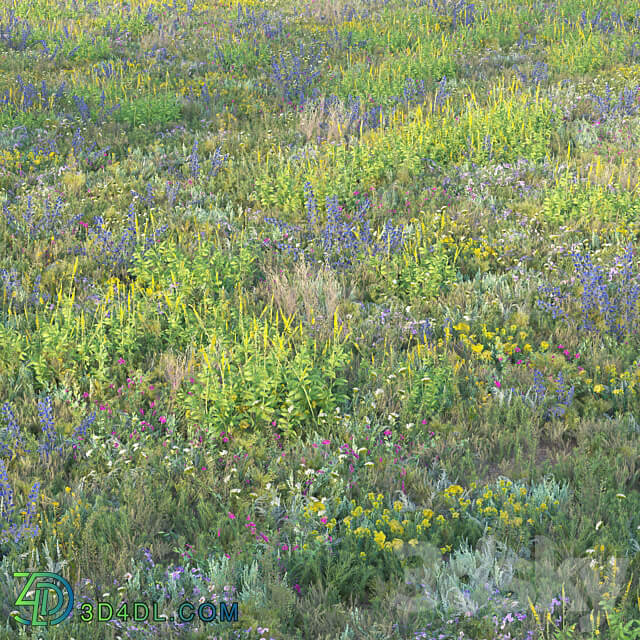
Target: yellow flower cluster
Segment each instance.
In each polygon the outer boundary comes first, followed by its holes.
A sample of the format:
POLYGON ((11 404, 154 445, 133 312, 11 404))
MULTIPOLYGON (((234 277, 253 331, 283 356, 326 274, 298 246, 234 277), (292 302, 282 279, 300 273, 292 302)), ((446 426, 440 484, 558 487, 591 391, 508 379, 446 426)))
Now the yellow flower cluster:
POLYGON ((12 150, 4 150, 0 151, 0 167, 5 167, 9 169, 13 169, 20 166, 27 167, 30 165, 38 166, 46 161, 51 161, 60 156, 53 152, 46 154, 39 152, 35 155, 33 151, 30 151, 26 154, 17 149, 12 150))
POLYGON ((503 478, 493 487, 485 486, 481 493, 473 502, 472 512, 475 517, 481 517, 489 522, 490 528, 494 531, 498 528, 508 536, 514 535, 518 540, 524 540, 528 534, 523 529, 524 525, 534 526, 536 522, 541 523, 546 514, 551 515, 552 508, 560 505, 558 500, 552 500, 551 496, 535 505, 526 497, 530 494, 526 487, 514 483, 503 478))
POLYGON ((466 322, 460 322, 452 327, 458 334, 458 339, 469 348, 473 356, 480 360, 488 361, 492 359, 494 355, 504 357, 504 355, 511 356, 519 353, 525 355, 530 353, 533 349, 530 343, 526 341, 529 334, 525 331, 518 331, 518 327, 514 324, 509 327, 509 332, 506 328, 497 329, 493 331, 488 329, 486 324, 482 324, 482 334, 480 338, 474 333, 469 335, 471 328, 466 322))
MULTIPOLYGON (((408 513, 403 519, 399 514, 406 510, 403 502, 397 500, 393 502, 393 510, 384 507, 384 495, 371 492, 367 496, 369 505, 360 505, 351 499, 351 510, 341 521, 346 537, 351 536, 358 540, 371 540, 380 551, 401 551, 407 543, 414 548, 418 544, 420 535, 432 526, 435 513, 430 509, 408 513)), ((324 537, 319 530, 323 528, 327 531, 338 525, 335 518, 328 519, 326 505, 321 501, 315 500, 305 507, 303 517, 316 523, 319 518, 320 524, 310 533, 319 541, 324 537)), ((434 519, 439 525, 446 522, 444 515, 440 514, 434 519)), ((451 492, 463 491, 462 487, 452 487, 451 492)), ((366 552, 362 551, 359 556, 366 557, 366 552)))
MULTIPOLYGON (((593 377, 589 377, 585 379, 587 385, 593 384, 592 390, 597 394, 601 394, 609 390, 613 396, 617 396, 624 395, 626 392, 632 395, 636 395, 640 380, 640 372, 637 361, 633 361, 635 362, 626 370, 619 374, 615 364, 608 364, 603 367, 596 366, 593 377), (594 378, 598 378, 602 380, 594 384, 594 378)), ((581 370, 580 374, 587 375, 585 370, 581 370)))

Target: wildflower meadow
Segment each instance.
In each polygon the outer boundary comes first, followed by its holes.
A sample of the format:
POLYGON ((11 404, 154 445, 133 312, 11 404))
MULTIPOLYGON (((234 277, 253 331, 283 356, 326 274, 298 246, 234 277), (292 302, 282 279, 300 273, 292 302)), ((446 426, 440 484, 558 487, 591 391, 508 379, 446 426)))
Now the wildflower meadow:
POLYGON ((0 0, 0 639, 61 640, 497 640, 640 639, 640 4, 626 0, 165 0, 0 0))

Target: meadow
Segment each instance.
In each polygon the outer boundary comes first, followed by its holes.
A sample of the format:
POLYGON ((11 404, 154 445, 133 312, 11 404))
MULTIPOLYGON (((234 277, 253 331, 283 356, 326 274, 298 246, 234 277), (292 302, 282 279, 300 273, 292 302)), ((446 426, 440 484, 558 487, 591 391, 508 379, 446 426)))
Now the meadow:
POLYGON ((143 640, 159 638, 271 640, 629 640, 640 638, 640 287, 637 252, 640 241, 640 6, 629 1, 369 0, 139 0, 0 0, 0 638, 143 640), (31 609, 18 603, 28 571, 56 573, 71 585, 75 599, 67 618, 56 625, 25 625, 31 609), (184 601, 205 606, 202 620, 175 617, 184 601), (133 618, 135 601, 153 605, 158 616, 133 618), (98 621, 96 605, 109 602, 114 614, 98 621))

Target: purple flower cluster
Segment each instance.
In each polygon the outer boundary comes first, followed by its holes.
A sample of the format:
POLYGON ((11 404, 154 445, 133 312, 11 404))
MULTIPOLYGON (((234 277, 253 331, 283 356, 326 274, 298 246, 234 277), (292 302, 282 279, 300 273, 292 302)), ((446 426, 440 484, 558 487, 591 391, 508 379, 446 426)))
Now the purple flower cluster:
POLYGON ((582 287, 582 300, 583 328, 589 331, 595 331, 595 326, 591 316, 596 312, 604 319, 608 332, 620 338, 624 335, 636 329, 638 314, 637 304, 640 293, 640 285, 633 276, 633 246, 629 244, 621 260, 624 264, 622 282, 616 283, 615 293, 611 293, 608 286, 604 281, 602 267, 594 265, 590 255, 582 255, 579 251, 571 254, 578 277, 582 287))
POLYGON ((353 217, 358 225, 343 220, 343 208, 339 205, 336 197, 327 197, 327 223, 322 230, 317 228, 317 207, 311 186, 308 181, 304 186, 306 195, 307 225, 306 231, 271 217, 265 218, 265 222, 277 226, 287 239, 292 235, 296 243, 274 242, 276 247, 294 256, 294 260, 303 257, 312 264, 316 264, 322 259, 336 270, 345 270, 353 267, 356 260, 360 255, 366 252, 374 256, 381 253, 391 254, 401 249, 404 243, 404 232, 403 225, 396 227, 388 220, 378 242, 376 242, 364 213, 370 208, 370 200, 364 199, 353 217))
MULTIPOLYGON (((46 457, 47 461, 52 454, 59 440, 59 436, 55 429, 53 416, 51 399, 47 396, 38 400, 38 410, 42 427, 42 431, 44 435, 44 442, 39 446, 39 450, 42 456, 46 457)), ((58 453, 62 454, 63 449, 62 445, 58 445, 58 453)))
MULTIPOLYGON (((136 229, 134 203, 132 202, 129 208, 128 218, 129 222, 118 241, 114 241, 112 232, 104 228, 104 220, 102 216, 94 216, 94 226, 87 229, 90 238, 95 240, 97 247, 95 257, 98 263, 117 273, 122 269, 128 270, 133 263, 133 257, 140 240, 136 229)), ((146 239, 141 249, 143 254, 155 243, 160 235, 169 227, 165 224, 155 231, 152 236, 146 239)))
POLYGON ((615 115, 624 115, 631 116, 636 114, 638 110, 637 98, 640 93, 640 84, 633 89, 626 87, 620 91, 617 102, 612 101, 612 89, 606 82, 604 98, 591 93, 589 94, 589 98, 595 103, 596 113, 592 114, 591 118, 600 121, 604 121, 615 115))
POLYGON ((237 19, 234 23, 233 19, 229 23, 232 33, 244 38, 249 35, 256 35, 259 31, 268 39, 274 39, 282 36, 284 32, 284 24, 281 16, 270 11, 264 10, 256 16, 255 10, 241 7, 243 5, 238 5, 237 10, 237 19))
POLYGON ((9 403, 5 403, 1 410, 7 422, 7 426, 3 430, 3 440, 9 435, 10 446, 5 442, 0 442, 0 452, 7 452, 10 458, 14 457, 17 453, 29 453, 30 449, 26 449, 24 439, 9 403))
POLYGON ((27 21, 16 18, 14 10, 8 10, 8 23, 0 22, 0 42, 10 50, 20 52, 25 51, 28 39, 31 35, 33 31, 32 27, 27 21))
POLYGON ((0 458, 0 525, 2 525, 2 530, 0 530, 0 543, 5 544, 9 542, 16 544, 20 543, 24 539, 36 537, 39 533, 39 529, 38 525, 33 523, 36 513, 36 502, 38 498, 40 487, 40 482, 35 482, 31 490, 27 499, 27 506, 25 518, 21 526, 15 523, 13 517, 15 506, 13 499, 14 493, 8 478, 6 466, 3 460, 0 458), (7 529, 3 525, 8 525, 7 529))
POLYGON ((309 98, 314 99, 318 94, 316 89, 310 95, 309 90, 313 82, 317 79, 321 72, 319 68, 323 46, 315 49, 306 50, 302 41, 299 48, 299 56, 293 55, 291 65, 287 64, 282 53, 279 59, 272 58, 271 63, 272 68, 271 79, 281 92, 284 101, 303 105, 309 98), (302 60, 307 61, 307 65, 303 67, 302 60))
POLYGON ((556 390, 557 398, 558 402, 548 410, 548 416, 559 417, 564 415, 567 409, 571 404, 573 400, 575 389, 575 385, 572 385, 570 389, 567 389, 564 379, 564 375, 561 370, 558 374, 558 386, 556 390))

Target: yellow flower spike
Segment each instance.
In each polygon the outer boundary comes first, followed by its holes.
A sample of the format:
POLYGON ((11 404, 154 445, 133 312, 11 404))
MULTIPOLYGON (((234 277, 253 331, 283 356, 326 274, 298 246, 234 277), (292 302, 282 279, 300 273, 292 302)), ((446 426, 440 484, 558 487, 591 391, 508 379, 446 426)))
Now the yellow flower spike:
POLYGON ((530 598, 528 598, 529 604, 535 620, 536 620, 536 622, 539 626, 541 625, 539 616, 530 598))

